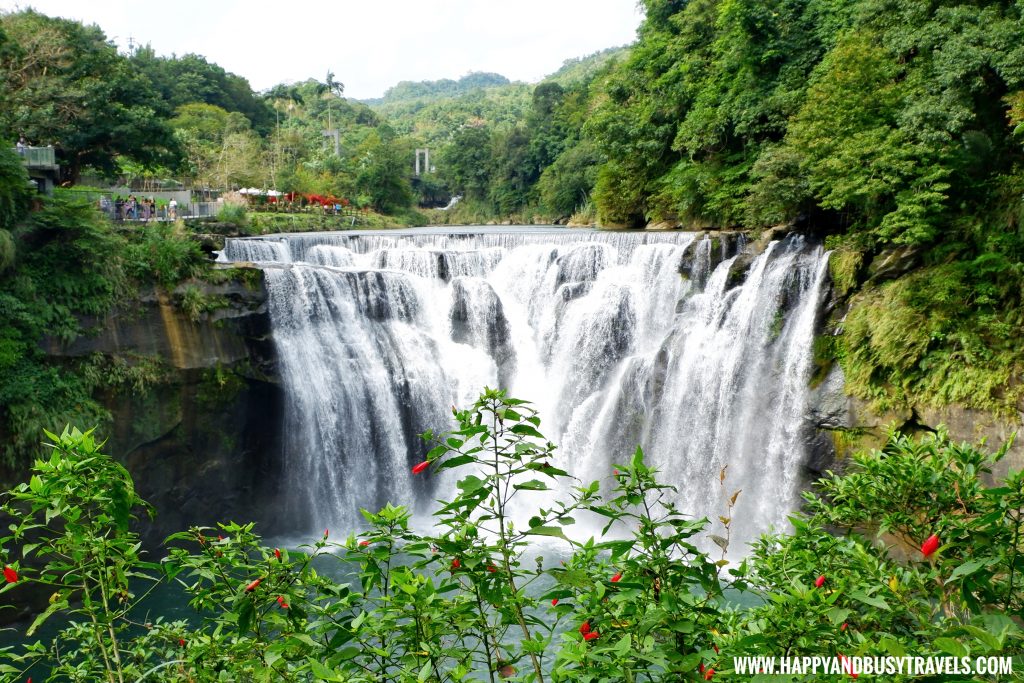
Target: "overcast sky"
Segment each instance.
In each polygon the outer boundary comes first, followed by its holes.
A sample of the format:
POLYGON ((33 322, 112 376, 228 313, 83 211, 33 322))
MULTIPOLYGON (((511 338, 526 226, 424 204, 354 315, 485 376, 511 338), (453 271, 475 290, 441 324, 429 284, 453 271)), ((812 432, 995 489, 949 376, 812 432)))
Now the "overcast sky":
POLYGON ((472 71, 494 71, 515 80, 534 82, 558 69, 566 59, 633 42, 642 15, 635 0, 319 0, 268 3, 252 0, 179 0, 172 2, 113 0, 0 0, 3 10, 31 7, 45 14, 72 18, 99 25, 124 51, 131 37, 136 44, 151 44, 159 55, 196 53, 247 79, 259 91, 281 82, 316 78, 323 81, 329 68, 345 86, 346 96, 357 98, 377 97, 400 80, 456 79, 472 71))

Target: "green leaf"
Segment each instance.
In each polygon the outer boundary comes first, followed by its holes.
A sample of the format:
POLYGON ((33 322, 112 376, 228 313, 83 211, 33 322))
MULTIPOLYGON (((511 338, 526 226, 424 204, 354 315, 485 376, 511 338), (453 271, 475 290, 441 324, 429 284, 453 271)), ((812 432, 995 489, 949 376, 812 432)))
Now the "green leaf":
POLYGON ((642 449, 638 446, 632 458, 631 465, 634 469, 639 469, 643 467, 643 462, 644 454, 642 449))
POLYGON ((955 639, 947 637, 942 637, 934 639, 933 643, 939 650, 955 657, 968 657, 969 651, 965 646, 955 639))
POLYGON ((880 597, 872 596, 862 591, 854 591, 849 594, 851 598, 863 603, 883 610, 890 611, 891 609, 889 605, 880 597))
POLYGON ((536 438, 543 439, 544 437, 537 429, 530 425, 521 423, 513 426, 510 430, 511 432, 519 435, 530 436, 536 438))
POLYGON ((475 459, 469 455, 459 455, 442 461, 435 471, 439 471, 458 467, 475 462, 475 459))
POLYGON ((850 614, 852 614, 852 610, 834 607, 828 610, 826 614, 830 621, 834 625, 839 625, 847 620, 850 614))
POLYGON ((544 482, 537 480, 530 480, 530 481, 519 483, 514 483, 513 488, 517 490, 546 491, 550 489, 544 482))
POLYGON ((946 581, 947 584, 960 577, 969 576, 994 561, 988 558, 984 560, 971 560, 964 563, 952 571, 946 581))
POLYGON ((464 494, 469 494, 474 492, 485 486, 487 482, 474 475, 469 475, 461 479, 457 484, 458 488, 462 490, 464 494))
POLYGON ((341 681, 340 677, 333 671, 316 659, 309 659, 310 670, 317 679, 325 681, 341 681))
POLYGON ((525 533, 528 535, 535 535, 556 537, 568 540, 564 534, 561 528, 550 526, 538 526, 530 529, 525 533))
POLYGON ((48 606, 47 609, 36 617, 26 632, 27 637, 32 637, 37 628, 43 624, 50 616, 59 611, 68 607, 68 601, 63 599, 56 601, 48 606))
POLYGON ((240 601, 236 609, 238 628, 239 632, 244 635, 250 630, 255 614, 255 608, 252 600, 245 598, 240 601))

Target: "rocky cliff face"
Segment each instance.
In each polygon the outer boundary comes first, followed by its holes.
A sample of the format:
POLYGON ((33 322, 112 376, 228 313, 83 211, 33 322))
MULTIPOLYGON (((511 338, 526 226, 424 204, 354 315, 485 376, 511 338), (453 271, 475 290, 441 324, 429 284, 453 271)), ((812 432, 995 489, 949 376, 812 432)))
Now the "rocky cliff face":
POLYGON ((256 521, 263 533, 272 533, 281 461, 281 422, 283 395, 277 379, 276 362, 262 273, 256 269, 237 268, 220 273, 219 284, 188 282, 171 293, 141 291, 134 308, 117 310, 100 323, 98 335, 79 338, 67 346, 48 340, 47 351, 58 356, 78 356, 100 353, 133 361, 160 359, 162 379, 139 392, 112 392, 102 398, 113 417, 106 450, 129 467, 141 495, 157 508, 156 524, 146 526, 146 542, 159 542, 164 536, 194 524, 211 525, 221 521, 256 521))
MULTIPOLYGON (((905 406, 884 412, 875 411, 869 402, 847 394, 843 372, 837 363, 831 367, 817 386, 811 398, 807 418, 812 426, 815 456, 810 464, 811 471, 820 471, 836 464, 841 468, 843 458, 858 449, 881 447, 891 426, 907 433, 934 431, 943 426, 954 441, 976 444, 984 441, 989 450, 995 451, 1024 428, 1024 406, 1018 406, 1014 415, 1001 415, 956 404, 939 407, 924 404, 905 406)), ((881 252, 865 264, 863 275, 869 284, 898 278, 912 272, 920 263, 918 251, 910 248, 895 248, 881 252)), ((843 334, 843 324, 846 311, 833 294, 823 310, 820 332, 823 336, 843 334)), ((1024 441, 1016 440, 1005 457, 994 469, 991 479, 998 480, 1010 471, 1024 469, 1024 441)))

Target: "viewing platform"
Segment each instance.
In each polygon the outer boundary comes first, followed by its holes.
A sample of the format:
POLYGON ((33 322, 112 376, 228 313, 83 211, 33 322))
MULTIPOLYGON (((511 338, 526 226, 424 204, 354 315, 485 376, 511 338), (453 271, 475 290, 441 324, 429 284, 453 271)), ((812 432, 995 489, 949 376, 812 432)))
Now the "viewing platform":
POLYGON ((60 169, 56 162, 54 146, 37 147, 31 146, 20 146, 14 148, 17 154, 22 158, 22 162, 28 172, 30 179, 35 185, 39 191, 45 194, 51 194, 55 185, 59 182, 60 169))

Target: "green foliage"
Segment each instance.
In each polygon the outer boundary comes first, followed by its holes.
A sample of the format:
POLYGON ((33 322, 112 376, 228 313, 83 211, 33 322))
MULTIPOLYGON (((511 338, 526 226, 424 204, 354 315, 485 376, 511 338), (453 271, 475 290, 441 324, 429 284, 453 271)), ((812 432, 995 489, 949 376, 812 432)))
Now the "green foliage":
POLYGON ((427 101, 439 99, 447 99, 489 88, 509 85, 510 81, 500 74, 483 72, 472 72, 455 81, 450 79, 443 79, 435 81, 423 81, 419 82, 403 81, 388 89, 380 100, 371 100, 367 102, 377 105, 393 105, 406 101, 427 101))
POLYGON ((592 190, 596 182, 598 165, 602 159, 597 151, 591 143, 585 141, 562 152, 543 172, 538 183, 541 201, 544 207, 556 215, 570 215, 580 206, 588 202, 592 190))
POLYGON ((136 50, 130 57, 131 65, 149 80, 160 99, 159 109, 164 116, 178 109, 184 106, 207 105, 244 116, 252 127, 265 132, 269 131, 274 119, 273 112, 267 102, 254 93, 247 80, 237 75, 227 72, 220 66, 210 63, 201 55, 187 54, 182 56, 158 57, 152 48, 148 45, 136 50))
MULTIPOLYGON (((918 549, 926 537, 936 533, 942 544, 932 565, 915 572, 900 572, 902 579, 876 592, 890 597, 895 604, 913 604, 915 593, 931 594, 932 600, 918 606, 920 621, 916 627, 938 618, 938 630, 956 633, 956 621, 968 622, 987 613, 1018 615, 1024 608, 1020 591, 1021 526, 1024 521, 1024 475, 1013 473, 997 488, 986 487, 981 479, 1006 453, 1009 443, 991 455, 965 444, 955 444, 942 429, 916 440, 901 434, 892 434, 881 451, 855 454, 851 468, 842 476, 830 473, 818 483, 818 492, 806 494, 808 512, 816 522, 854 533, 873 533, 876 539, 899 545, 913 557, 921 557, 918 549)), ((878 558, 893 566, 890 559, 879 553, 878 558)))
POLYGON ((482 126, 466 126, 456 133, 451 143, 445 150, 442 160, 442 173, 449 185, 456 192, 471 200, 482 200, 487 197, 490 177, 491 137, 489 131, 482 126))
POLYGON ((355 181, 357 189, 368 196, 374 209, 384 214, 397 213, 411 208, 413 201, 408 169, 413 150, 407 141, 395 138, 385 126, 371 133, 357 150, 358 162, 358 170, 355 181))
MULTIPOLYGON (((146 661, 135 661, 123 645, 129 626, 126 618, 138 599, 133 591, 151 588, 154 565, 141 560, 138 535, 128 528, 137 511, 151 512, 135 492, 133 483, 126 469, 101 453, 92 433, 65 429, 60 436, 49 433, 51 456, 35 461, 32 479, 11 491, 2 505, 3 511, 19 521, 11 527, 11 534, 0 539, 2 545, 17 544, 22 561, 33 560, 33 569, 20 568, 23 575, 32 574, 35 581, 52 591, 48 608, 39 614, 27 631, 29 636, 48 619, 59 613, 82 622, 66 627, 61 636, 75 643, 65 656, 52 663, 51 680, 123 680, 126 672, 139 676, 146 668, 146 661)), ((31 650, 4 667, 8 676, 19 668, 28 669, 42 653, 31 650)), ((157 654, 143 650, 145 658, 157 654)), ((16 587, 9 582, 3 591, 16 587)))
POLYGON ((7 231, 21 219, 27 210, 31 194, 27 173, 22 164, 21 158, 8 146, 0 150, 0 229, 6 237, 0 235, 0 272, 10 265, 11 252, 10 237, 7 231))
POLYGON ((9 231, 0 229, 0 275, 14 265, 16 254, 16 247, 12 236, 9 231))
POLYGON ((126 268, 128 275, 139 281, 154 281, 168 288, 184 280, 198 275, 204 268, 206 261, 198 242, 190 239, 183 233, 179 224, 163 223, 152 223, 135 229, 125 251, 126 268))
MULTIPOLYGON (((454 411, 457 429, 432 439, 437 445, 414 472, 454 470, 461 474, 453 499, 439 502, 433 533, 418 532, 407 508, 388 505, 376 512, 363 511, 365 532, 330 542, 330 531, 296 550, 264 547, 251 524, 223 524, 172 535, 160 565, 145 561, 128 523, 137 511, 148 511, 123 467, 101 454, 91 432, 51 435, 53 453, 35 463, 32 478, 8 494, 2 509, 16 521, 0 544, 6 567, 18 576, 0 590, 9 594, 27 584, 45 586, 54 595, 28 631, 49 619, 61 624, 56 638, 0 654, 0 671, 14 679, 38 674, 38 666, 52 667, 51 681, 222 680, 454 681, 511 679, 534 681, 698 681, 732 673, 733 656, 1003 656, 1024 657, 1024 633, 1016 621, 1024 611, 1021 570, 1024 476, 1016 472, 994 489, 982 481, 1007 448, 992 454, 950 441, 943 431, 916 440, 893 433, 882 451, 856 454, 843 475, 828 473, 806 497, 806 513, 794 516, 792 533, 764 536, 741 564, 713 559, 701 549, 706 520, 689 520, 674 507, 675 491, 659 483, 639 451, 613 471, 609 489, 580 482, 551 464, 554 447, 539 432, 540 421, 528 404, 488 389, 470 409, 454 411), (172 584, 183 591, 195 618, 169 623, 151 614, 142 625, 134 619, 157 584, 172 584), (606 520, 601 537, 584 539, 570 533, 580 513, 606 520), (527 550, 541 538, 565 545, 564 562, 551 563, 527 550), (513 524, 509 516, 513 501, 534 511, 526 525, 513 524), (939 541, 927 557, 917 548, 934 533, 939 541), (337 563, 346 583, 329 578, 328 563, 337 563)), ((729 538, 710 537, 726 553, 729 538)), ((722 512, 730 516, 738 490, 722 512)))
POLYGON ((854 290, 859 283, 859 275, 864 262, 864 254, 857 250, 849 248, 839 248, 831 252, 829 256, 829 271, 835 296, 840 299, 844 298, 854 290))
POLYGON ((228 306, 228 302, 224 297, 217 295, 211 295, 204 293, 202 289, 194 285, 190 284, 184 286, 180 293, 176 293, 175 302, 181 310, 185 312, 191 321, 195 323, 204 319, 209 313, 228 306))
POLYGON ((853 298, 844 326, 841 355, 849 392, 871 401, 881 410, 894 406, 921 405, 939 406, 953 403, 1002 412, 1012 409, 1020 395, 1011 378, 1020 375, 1024 362, 1018 340, 1022 321, 1018 296, 1020 279, 1019 265, 1000 255, 991 254, 969 261, 935 265, 892 282, 867 289, 853 298), (1009 311, 1004 305, 1008 298, 1018 301, 1009 311))
POLYGON ((583 57, 566 59, 557 71, 546 77, 542 83, 555 83, 565 87, 588 83, 597 75, 606 71, 615 64, 627 58, 630 50, 628 46, 608 48, 583 57))
POLYGON ((237 228, 244 228, 248 225, 249 219, 248 213, 246 208, 243 204, 224 203, 217 213, 217 221, 229 224, 237 228))
POLYGON ((97 315, 105 313, 125 290, 126 284, 122 258, 125 242, 89 202, 57 195, 48 201, 15 231, 21 248, 18 255, 18 268, 7 280, 21 307, 32 305, 34 299, 39 301, 41 318, 34 323, 49 334, 64 340, 70 340, 79 333, 80 327, 76 314, 97 315))
POLYGON ((154 164, 174 162, 178 149, 165 119, 154 115, 158 103, 149 81, 122 56, 97 26, 87 26, 72 20, 47 17, 30 9, 1 15, 0 26, 10 41, 10 48, 0 53, 0 81, 5 92, 5 105, 0 112, 0 139, 17 139, 22 132, 32 145, 55 144, 59 161, 66 176, 73 182, 86 165, 109 175, 115 171, 117 155, 124 155, 143 163, 154 164))

